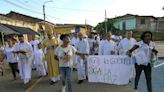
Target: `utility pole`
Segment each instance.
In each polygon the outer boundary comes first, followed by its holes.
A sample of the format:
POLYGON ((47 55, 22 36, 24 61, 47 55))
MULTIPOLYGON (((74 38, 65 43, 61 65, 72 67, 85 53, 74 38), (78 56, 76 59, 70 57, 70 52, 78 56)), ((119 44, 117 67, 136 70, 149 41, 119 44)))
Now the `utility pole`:
POLYGON ((53 0, 47 0, 49 1, 45 1, 43 4, 43 12, 44 22, 46 17, 45 10, 45 4, 49 2, 53 2, 53 0))
POLYGON ((45 4, 43 4, 43 14, 44 24, 45 22, 45 4))
POLYGON ((43 14, 44 26, 44 36, 43 36, 45 39, 45 25, 46 17, 45 8, 45 4, 49 2, 53 2, 53 0, 48 0, 50 1, 45 1, 43 4, 43 14))
POLYGON ((85 21, 85 28, 88 32, 87 20, 86 18, 85 21))
POLYGON ((85 25, 87 25, 87 19, 85 19, 85 25))
POLYGON ((105 30, 106 34, 108 29, 107 28, 107 14, 105 9, 105 30))

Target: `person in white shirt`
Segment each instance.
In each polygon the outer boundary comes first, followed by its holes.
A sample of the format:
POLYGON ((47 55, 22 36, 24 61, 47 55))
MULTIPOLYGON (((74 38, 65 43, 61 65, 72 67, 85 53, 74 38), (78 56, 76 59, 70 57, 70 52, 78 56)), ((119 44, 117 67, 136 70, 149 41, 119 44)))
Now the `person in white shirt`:
POLYGON ((92 35, 88 37, 88 41, 90 49, 90 51, 89 51, 91 56, 92 55, 94 54, 94 39, 92 35))
POLYGON ((111 32, 107 33, 106 34, 106 39, 104 43, 103 41, 103 45, 102 43, 100 50, 99 48, 100 51, 98 51, 102 53, 99 55, 115 55, 116 53, 116 43, 112 40, 111 36, 112 36, 111 32))
POLYGON ((28 86, 28 84, 30 81, 31 77, 31 73, 32 67, 31 68, 33 56, 33 50, 31 44, 24 40, 24 39, 23 35, 18 35, 19 43, 18 42, 15 46, 14 53, 16 53, 18 56, 19 60, 20 74, 21 79, 25 80, 24 81, 24 84, 28 86))
MULTIPOLYGON (((82 58, 78 56, 77 61, 77 66, 78 80, 78 84, 80 84, 84 81, 83 80, 87 78, 86 76, 87 72, 86 68, 87 70, 87 57, 84 57, 82 58)), ((77 45, 77 50, 81 53, 88 53, 89 54, 90 49, 88 41, 83 38, 84 36, 85 35, 80 32, 78 35, 79 39, 79 41, 77 45)))
POLYGON ((135 50, 137 49, 137 52, 135 53, 143 52, 143 54, 139 56, 141 57, 139 58, 138 58, 135 56, 136 61, 135 66, 136 73, 135 80, 135 88, 134 88, 136 91, 137 92, 138 84, 139 80, 142 70, 144 70, 146 80, 147 84, 147 88, 148 92, 152 92, 152 84, 151 79, 152 81, 151 74, 152 70, 151 69, 151 59, 153 54, 157 55, 158 52, 155 48, 155 44, 156 43, 152 42, 152 33, 150 31, 146 31, 142 33, 141 37, 141 41, 140 41, 135 45, 126 53, 130 54, 128 55, 131 56, 131 53, 135 50), (139 64, 137 63, 142 57, 144 61, 144 63, 139 64))
POLYGON ((62 45, 57 47, 55 51, 55 54, 59 60, 59 64, 61 76, 62 86, 62 92, 65 92, 66 90, 66 85, 65 81, 67 81, 67 84, 68 92, 72 92, 72 78, 71 80, 72 73, 72 69, 73 63, 72 58, 73 54, 76 54, 82 56, 80 57, 85 57, 83 56, 88 54, 87 53, 83 53, 83 54, 78 52, 76 49, 76 48, 69 44, 70 43, 69 36, 69 35, 64 34, 66 35, 61 35, 60 39, 61 39, 63 43, 62 44, 62 45))
POLYGON ((36 69, 36 62, 37 64, 36 59, 37 57, 36 56, 37 54, 36 53, 38 49, 39 40, 35 39, 35 36, 33 36, 31 41, 29 43, 32 45, 33 49, 33 56, 32 65, 32 69, 36 69))
POLYGON ((102 55, 102 49, 101 49, 103 45, 106 40, 106 35, 104 34, 103 33, 102 38, 99 42, 98 55, 102 55))
MULTIPOLYGON (((77 33, 75 33, 74 32, 73 37, 71 40, 70 44, 76 48, 77 50, 77 44, 79 40, 78 36, 77 38, 77 33)), ((77 55, 74 54, 73 57, 73 70, 77 70, 77 55)))
MULTIPOLYGON (((132 38, 133 32, 131 31, 127 31, 126 33, 126 37, 121 40, 118 47, 119 55, 126 55, 126 52, 132 48, 137 42, 133 37, 132 38)), ((131 73, 129 82, 131 82, 132 78, 133 80, 135 76, 135 69, 133 64, 131 68, 131 73)))
POLYGON ((6 57, 10 67, 11 68, 14 80, 16 79, 16 71, 19 75, 18 63, 18 60, 16 59, 18 59, 16 54, 13 53, 14 49, 14 46, 12 38, 8 38, 7 40, 8 46, 5 46, 4 49, 4 53, 6 57))
POLYGON ((126 37, 121 40, 119 44, 119 55, 126 55, 126 52, 132 48, 136 43, 137 41, 131 36, 133 35, 132 31, 127 31, 126 33, 126 37))
POLYGON ((70 44, 76 48, 77 48, 77 44, 79 40, 78 36, 77 38, 77 33, 74 33, 73 38, 71 40, 70 44))
POLYGON ((46 63, 45 59, 45 56, 42 49, 42 45, 40 42, 38 45, 38 50, 36 52, 36 70, 39 76, 45 76, 46 74, 46 68, 45 61, 46 63))

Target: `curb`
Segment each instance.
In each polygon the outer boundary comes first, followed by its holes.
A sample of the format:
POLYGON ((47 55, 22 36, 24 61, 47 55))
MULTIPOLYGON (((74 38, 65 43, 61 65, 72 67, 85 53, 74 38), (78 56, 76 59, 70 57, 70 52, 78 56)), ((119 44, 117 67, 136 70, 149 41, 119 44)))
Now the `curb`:
POLYGON ((158 59, 160 59, 164 60, 164 57, 158 57, 158 59))

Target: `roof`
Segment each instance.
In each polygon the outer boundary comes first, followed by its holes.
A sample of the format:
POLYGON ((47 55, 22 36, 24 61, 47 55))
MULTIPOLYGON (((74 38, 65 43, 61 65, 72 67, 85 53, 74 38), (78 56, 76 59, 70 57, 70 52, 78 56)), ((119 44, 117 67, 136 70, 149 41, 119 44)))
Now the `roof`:
POLYGON ((56 26, 72 26, 76 27, 74 26, 84 27, 88 26, 89 27, 93 27, 93 26, 86 24, 56 24, 56 26))
MULTIPOLYGON (((1 15, 14 19, 20 20, 28 22, 40 22, 40 23, 44 22, 44 20, 39 18, 34 17, 27 15, 19 13, 14 11, 10 11, 9 13, 5 14, 1 14, 1 15), (21 16, 25 18, 27 18, 27 20, 22 20, 21 18, 21 16), (13 15, 17 15, 17 17, 13 17, 15 16, 13 15), (20 17, 18 18, 19 15, 20 17)), ((45 21, 45 22, 55 25, 54 23, 47 21, 45 21)))
POLYGON ((19 33, 5 26, 1 24, 0 25, 0 32, 3 32, 5 34, 19 34, 19 33))
POLYGON ((20 34, 25 34, 36 35, 40 35, 38 33, 29 28, 24 27, 20 27, 6 24, 1 24, 4 26, 10 29, 15 31, 16 32, 20 34))
POLYGON ((121 16, 119 16, 112 19, 116 19, 126 17, 132 17, 130 16, 139 17, 146 17, 157 18, 153 16, 145 16, 141 15, 143 16, 130 14, 126 14, 121 16))
MULTIPOLYGON (((10 12, 5 15, 5 16, 13 18, 12 16, 17 15, 18 16, 22 16, 28 19, 33 20, 33 22, 39 22, 44 21, 44 20, 34 17, 22 14, 17 12, 11 11, 10 12)), ((18 17, 17 19, 19 19, 18 17)))

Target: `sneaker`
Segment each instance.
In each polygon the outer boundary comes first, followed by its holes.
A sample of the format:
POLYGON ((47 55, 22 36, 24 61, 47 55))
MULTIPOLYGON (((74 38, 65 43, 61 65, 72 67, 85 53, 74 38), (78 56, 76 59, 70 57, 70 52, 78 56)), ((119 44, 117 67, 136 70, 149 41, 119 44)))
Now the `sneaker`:
POLYGON ((66 86, 62 86, 62 92, 66 92, 66 86))
POLYGON ((138 90, 133 91, 136 92, 138 92, 138 90))
POLYGON ((86 76, 86 80, 88 80, 88 76, 86 76))
POLYGON ((54 85, 56 82, 51 81, 50 84, 50 85, 54 85))
POLYGON ((84 81, 82 80, 80 80, 79 79, 78 84, 80 84, 84 81))

